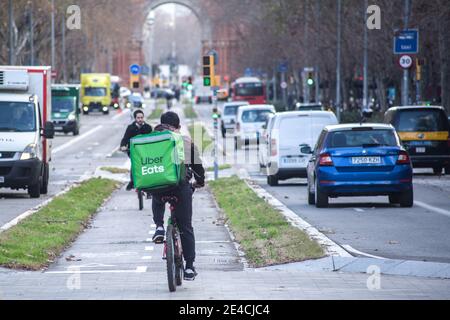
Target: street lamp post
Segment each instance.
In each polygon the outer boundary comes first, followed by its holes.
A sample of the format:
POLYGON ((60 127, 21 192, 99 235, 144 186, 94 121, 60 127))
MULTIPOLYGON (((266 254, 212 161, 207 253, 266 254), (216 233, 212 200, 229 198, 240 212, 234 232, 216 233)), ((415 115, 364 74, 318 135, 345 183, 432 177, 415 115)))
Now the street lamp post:
POLYGON ((33 11, 33 1, 29 1, 28 3, 29 7, 29 20, 30 34, 29 38, 30 44, 30 65, 33 66, 35 65, 34 40, 34 30, 33 11))
POLYGON ((367 19, 368 15, 367 17, 368 0, 365 0, 364 3, 364 57, 364 61, 363 82, 363 105, 362 107, 365 111, 368 107, 368 29, 366 23, 367 19))
POLYGON ((54 0, 52 0, 51 5, 51 66, 54 71, 56 67, 55 64, 55 25, 54 6, 54 0))
MULTIPOLYGON (((402 105, 405 106, 409 104, 409 71, 408 69, 404 69, 403 74, 403 83, 402 88, 403 86, 402 95, 402 105)), ((405 12, 404 13, 404 30, 408 30, 410 11, 410 0, 405 0, 404 5, 405 12)))
POLYGON ((9 24, 9 64, 12 65, 14 64, 14 45, 13 26, 13 9, 12 0, 9 0, 8 4, 9 24))
POLYGON ((338 15, 337 38, 337 71, 336 78, 337 76, 336 87, 336 101, 337 117, 340 122, 341 116, 341 55, 342 21, 342 17, 341 13, 342 9, 342 0, 337 0, 338 4, 338 15))

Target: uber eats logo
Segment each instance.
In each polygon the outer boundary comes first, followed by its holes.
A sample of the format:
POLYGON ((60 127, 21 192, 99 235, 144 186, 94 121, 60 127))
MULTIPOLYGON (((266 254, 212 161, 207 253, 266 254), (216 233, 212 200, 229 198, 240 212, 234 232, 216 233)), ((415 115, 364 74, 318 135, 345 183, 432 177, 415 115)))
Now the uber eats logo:
POLYGON ((161 165, 163 161, 163 157, 151 158, 147 157, 141 159, 142 169, 142 176, 152 175, 155 174, 159 173, 163 173, 165 172, 165 168, 161 165))

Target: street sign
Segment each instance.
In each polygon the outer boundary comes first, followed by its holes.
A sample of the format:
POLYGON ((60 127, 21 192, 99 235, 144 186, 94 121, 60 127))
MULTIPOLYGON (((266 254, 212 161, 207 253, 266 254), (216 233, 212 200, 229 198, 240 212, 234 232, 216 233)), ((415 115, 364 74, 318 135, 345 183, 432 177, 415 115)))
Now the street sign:
POLYGON ((396 32, 394 39, 394 54, 419 54, 419 33, 418 29, 409 29, 407 30, 400 30, 396 32))
POLYGON ((134 64, 130 66, 130 73, 134 75, 139 75, 141 71, 141 67, 139 65, 135 64, 134 64))
POLYGON ((278 67, 278 71, 281 73, 285 73, 288 72, 288 62, 284 62, 280 63, 278 67))
POLYGON ((411 56, 407 55, 403 55, 399 58, 399 62, 400 66, 404 69, 408 69, 411 68, 413 64, 413 60, 411 56))
POLYGON ((289 85, 285 82, 282 82, 280 85, 282 89, 286 89, 288 86, 289 85))

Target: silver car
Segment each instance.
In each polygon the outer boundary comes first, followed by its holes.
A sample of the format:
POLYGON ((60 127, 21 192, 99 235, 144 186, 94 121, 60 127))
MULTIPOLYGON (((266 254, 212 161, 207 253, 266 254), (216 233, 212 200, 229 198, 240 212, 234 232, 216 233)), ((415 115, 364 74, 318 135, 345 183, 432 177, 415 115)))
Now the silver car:
POLYGON ((224 104, 222 108, 222 121, 221 126, 222 134, 223 138, 227 138, 226 137, 227 132, 231 133, 235 131, 235 127, 237 118, 237 115, 239 107, 244 106, 248 106, 249 104, 248 102, 244 102, 240 101, 242 102, 232 102, 224 104))

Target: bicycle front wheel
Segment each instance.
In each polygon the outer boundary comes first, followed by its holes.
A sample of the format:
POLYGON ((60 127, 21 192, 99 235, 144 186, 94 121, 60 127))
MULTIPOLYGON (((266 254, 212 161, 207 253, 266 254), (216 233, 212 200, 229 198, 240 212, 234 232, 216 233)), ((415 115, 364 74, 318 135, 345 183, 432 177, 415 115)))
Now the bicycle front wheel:
POLYGON ((169 225, 166 232, 166 256, 167 270, 168 284, 170 292, 175 292, 177 287, 176 280, 176 274, 175 251, 175 246, 173 236, 173 226, 169 225))

